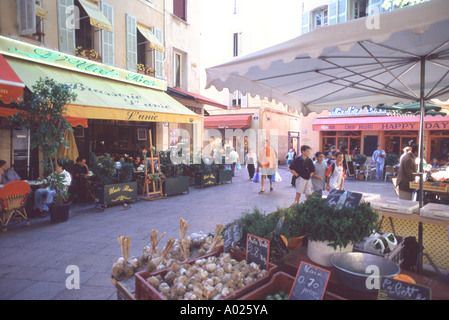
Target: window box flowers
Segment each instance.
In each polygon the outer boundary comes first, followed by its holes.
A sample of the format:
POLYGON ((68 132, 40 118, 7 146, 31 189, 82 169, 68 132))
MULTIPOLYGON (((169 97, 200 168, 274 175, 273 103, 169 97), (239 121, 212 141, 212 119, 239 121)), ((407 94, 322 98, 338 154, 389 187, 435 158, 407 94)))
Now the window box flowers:
POLYGON ((97 52, 93 49, 85 49, 81 46, 78 46, 75 50, 74 52, 76 56, 78 56, 92 60, 96 61, 101 62, 100 56, 98 52, 97 52))
POLYGON ((138 64, 137 67, 138 74, 139 73, 147 75, 151 75, 154 76, 155 72, 155 70, 154 69, 143 64, 138 64))

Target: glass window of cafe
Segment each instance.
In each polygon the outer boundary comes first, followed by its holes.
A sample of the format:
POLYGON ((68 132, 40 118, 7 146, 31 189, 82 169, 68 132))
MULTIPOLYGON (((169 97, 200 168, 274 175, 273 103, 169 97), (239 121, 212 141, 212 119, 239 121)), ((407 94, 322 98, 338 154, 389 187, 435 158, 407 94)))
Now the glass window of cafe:
MULTIPOLYGON (((445 130, 441 130, 437 131, 430 131, 430 154, 431 158, 437 157, 442 159, 440 160, 448 161, 449 159, 449 131, 445 130)), ((432 159, 427 160, 431 162, 432 159)))
POLYGON ((354 150, 360 151, 361 141, 361 131, 326 131, 322 133, 322 151, 326 153, 331 152, 334 147, 337 147, 346 154, 352 154, 354 150))
POLYGON ((385 131, 384 135, 385 139, 385 145, 384 147, 387 154, 391 154, 391 153, 395 154, 399 156, 402 154, 402 150, 407 146, 410 146, 418 142, 418 131, 385 131))

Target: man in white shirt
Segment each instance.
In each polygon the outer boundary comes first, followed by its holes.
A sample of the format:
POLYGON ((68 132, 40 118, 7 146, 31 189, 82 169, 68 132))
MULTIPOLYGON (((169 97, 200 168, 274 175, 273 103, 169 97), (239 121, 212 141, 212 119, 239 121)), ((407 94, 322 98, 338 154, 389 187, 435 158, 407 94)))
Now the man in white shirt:
MULTIPOLYGON (((46 188, 37 189, 34 195, 35 199, 34 208, 40 211, 42 217, 46 217, 49 209, 47 205, 51 204, 56 193, 56 191, 48 187, 46 188), (45 201, 43 200, 44 196, 46 197, 45 201)), ((69 172, 62 168, 62 164, 57 160, 56 169, 56 173, 63 176, 64 182, 67 190, 71 184, 72 178, 69 172)))
POLYGON ((231 148, 231 152, 229 154, 229 160, 231 165, 232 175, 234 178, 235 174, 235 168, 237 164, 239 161, 239 156, 238 154, 232 146, 231 148))

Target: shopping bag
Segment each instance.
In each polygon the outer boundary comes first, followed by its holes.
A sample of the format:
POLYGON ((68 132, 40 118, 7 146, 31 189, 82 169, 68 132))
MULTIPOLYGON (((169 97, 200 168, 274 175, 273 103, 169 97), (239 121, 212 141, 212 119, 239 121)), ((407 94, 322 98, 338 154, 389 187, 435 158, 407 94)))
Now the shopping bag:
POLYGON ((231 169, 230 165, 227 165, 226 168, 226 170, 231 170, 231 169))
POLYGON ((282 180, 282 179, 279 173, 276 170, 275 175, 274 173, 271 179, 272 182, 281 182, 282 180))
POLYGON ((240 163, 237 164, 237 169, 239 170, 243 169, 242 168, 240 163))
POLYGON ((253 182, 258 183, 260 178, 259 175, 259 171, 257 171, 254 176, 253 178, 253 182))

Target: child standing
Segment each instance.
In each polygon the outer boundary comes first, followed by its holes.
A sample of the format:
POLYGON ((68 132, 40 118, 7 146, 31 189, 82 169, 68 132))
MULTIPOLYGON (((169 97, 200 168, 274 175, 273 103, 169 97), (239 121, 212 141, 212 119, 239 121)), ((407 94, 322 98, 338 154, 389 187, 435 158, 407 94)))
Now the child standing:
POLYGON ((312 187, 313 191, 317 191, 321 190, 324 191, 326 187, 326 179, 325 174, 327 170, 327 165, 325 161, 323 161, 324 159, 324 154, 321 152, 317 152, 315 155, 316 160, 314 163, 315 170, 312 179, 312 187))
POLYGON ((337 152, 335 155, 335 161, 329 167, 326 172, 327 187, 327 191, 334 190, 343 190, 343 185, 346 175, 346 171, 343 165, 343 160, 344 156, 342 152, 337 152))
POLYGON ((304 144, 301 148, 301 155, 293 160, 293 161, 289 168, 291 173, 298 178, 296 181, 296 188, 295 203, 299 203, 300 197, 302 193, 308 198, 312 192, 311 185, 311 178, 314 174, 315 168, 313 163, 309 156, 311 152, 311 148, 304 144))

